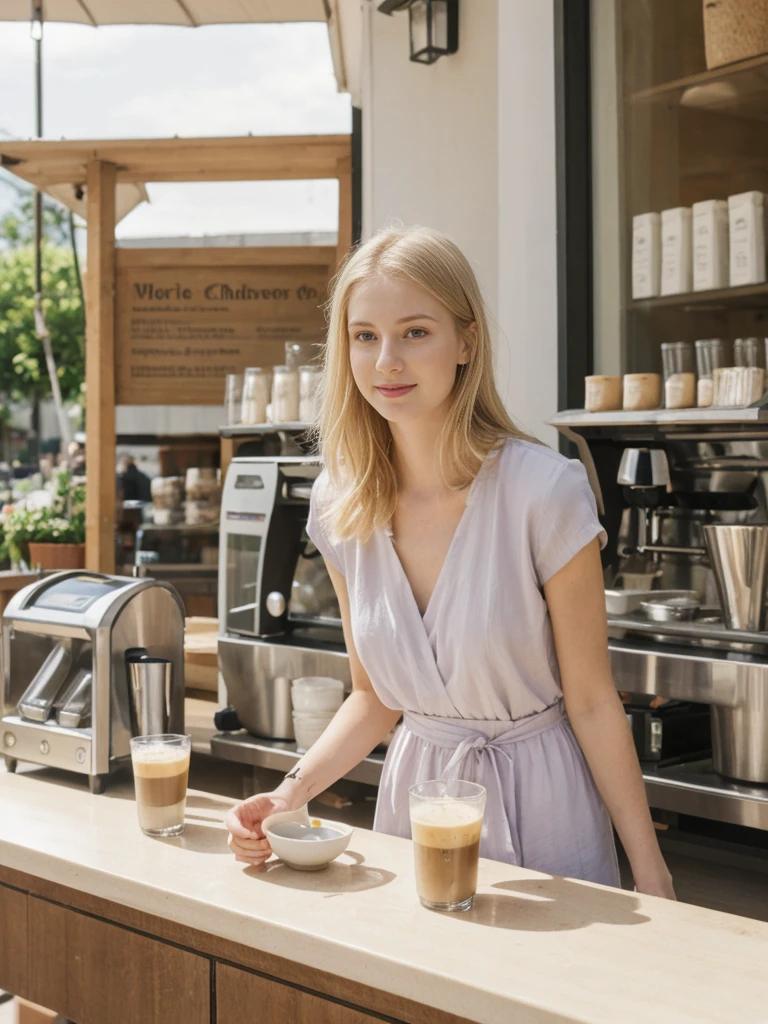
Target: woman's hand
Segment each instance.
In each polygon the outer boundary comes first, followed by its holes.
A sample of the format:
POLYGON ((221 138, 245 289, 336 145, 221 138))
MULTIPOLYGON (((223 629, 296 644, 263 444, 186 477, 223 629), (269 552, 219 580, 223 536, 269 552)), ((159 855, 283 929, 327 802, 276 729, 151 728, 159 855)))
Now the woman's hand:
POLYGON ((677 898, 674 889, 672 876, 666 869, 663 874, 656 875, 645 878, 641 876, 635 878, 635 891, 643 894, 655 896, 676 901, 677 898))
POLYGON ((225 824, 229 832, 228 843, 230 850, 234 853, 236 861, 253 865, 260 865, 270 857, 272 850, 262 828, 262 821, 270 815, 292 809, 287 798, 276 793, 265 793, 252 796, 233 807, 226 815, 225 824))

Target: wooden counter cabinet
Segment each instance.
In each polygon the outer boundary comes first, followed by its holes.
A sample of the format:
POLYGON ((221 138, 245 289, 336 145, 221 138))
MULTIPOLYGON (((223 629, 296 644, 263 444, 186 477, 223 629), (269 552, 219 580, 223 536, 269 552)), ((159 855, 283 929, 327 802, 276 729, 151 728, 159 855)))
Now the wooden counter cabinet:
MULTIPOLYGON (((265 1022, 290 1022, 294 1024, 372 1024, 383 1019, 394 1020, 390 1017, 373 1016, 359 1009, 263 975, 222 964, 217 964, 215 993, 216 1019, 219 1024, 247 1020, 251 1017, 265 1022)), ((439 1013, 434 1016, 436 1021, 443 1017, 439 1013)))
POLYGON ((27 967, 28 923, 27 916, 28 898, 25 892, 0 884, 0 989, 18 995, 26 996, 28 986, 27 967))

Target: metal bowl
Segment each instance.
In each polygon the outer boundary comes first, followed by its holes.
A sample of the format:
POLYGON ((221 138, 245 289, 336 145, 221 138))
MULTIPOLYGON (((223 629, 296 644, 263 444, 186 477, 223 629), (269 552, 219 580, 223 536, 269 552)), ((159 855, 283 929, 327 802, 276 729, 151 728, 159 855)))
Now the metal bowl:
POLYGON ((659 600, 650 600, 641 602, 641 608, 646 617, 652 621, 663 622, 690 621, 695 618, 702 604, 697 598, 689 596, 678 596, 659 600))

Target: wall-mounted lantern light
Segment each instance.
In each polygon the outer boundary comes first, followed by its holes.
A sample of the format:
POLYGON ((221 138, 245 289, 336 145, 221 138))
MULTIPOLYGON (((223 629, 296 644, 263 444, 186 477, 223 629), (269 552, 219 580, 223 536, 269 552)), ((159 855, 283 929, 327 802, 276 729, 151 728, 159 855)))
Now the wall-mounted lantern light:
POLYGON ((410 59, 418 63, 433 64, 439 57, 455 53, 458 49, 458 13, 459 0, 383 0, 377 10, 390 14, 407 8, 409 13, 410 59))

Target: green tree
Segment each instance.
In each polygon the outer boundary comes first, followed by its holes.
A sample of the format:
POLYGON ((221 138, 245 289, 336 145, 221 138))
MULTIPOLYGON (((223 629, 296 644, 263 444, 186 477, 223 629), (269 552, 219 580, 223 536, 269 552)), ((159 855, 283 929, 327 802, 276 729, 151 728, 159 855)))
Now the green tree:
MULTIPOLYGON (((18 248, 33 244, 34 238, 34 192, 30 190, 27 194, 19 197, 15 208, 0 218, 0 242, 12 248, 18 248)), ((67 246, 70 242, 70 230, 67 210, 63 205, 44 195, 42 199, 43 213, 43 238, 57 246, 67 246)))
MULTIPOLYGON (((31 247, 0 250, 0 392, 16 400, 50 397, 51 392, 42 343, 36 336, 34 317, 34 255, 31 247)), ((77 285, 71 250, 47 244, 43 247, 42 266, 42 308, 50 334, 64 401, 79 398, 85 375, 84 356, 84 313, 77 285)))

